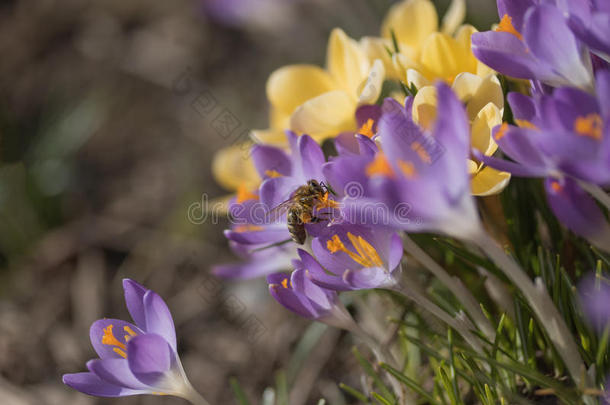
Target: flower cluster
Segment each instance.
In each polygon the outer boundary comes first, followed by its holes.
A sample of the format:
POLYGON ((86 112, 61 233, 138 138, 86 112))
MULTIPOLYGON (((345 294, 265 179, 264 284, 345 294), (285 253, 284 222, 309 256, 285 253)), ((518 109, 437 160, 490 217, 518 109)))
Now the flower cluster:
MULTIPOLYGON (((266 85, 271 110, 270 129, 254 131, 251 154, 240 159, 228 149, 219 153, 213 167, 220 182, 237 191, 228 206, 232 224, 225 234, 241 262, 215 267, 215 274, 228 278, 267 277, 272 297, 297 314, 351 330, 354 326, 336 295, 341 291, 382 288, 405 291, 401 283, 404 233, 436 233, 477 245, 504 273, 517 286, 538 318, 550 321, 546 330, 575 381, 579 382, 583 363, 567 326, 548 294, 490 239, 474 198, 503 192, 512 175, 543 178, 550 209, 564 226, 603 251, 610 251, 610 227, 603 211, 610 208, 610 199, 602 187, 610 186, 610 85, 608 20, 610 13, 605 1, 581 2, 497 0, 500 22, 492 31, 480 32, 468 25, 459 26, 464 15, 464 1, 454 0, 439 31, 436 11, 429 0, 403 0, 392 7, 382 25, 381 37, 367 37, 357 41, 338 28, 330 34, 326 69, 310 65, 286 66, 272 73, 266 85)), ((460 299, 468 315, 489 338, 495 334, 470 294, 420 251, 418 261, 428 263, 432 272, 460 299)), ((412 290, 406 294, 460 332, 475 350, 481 347, 465 327, 412 290)))

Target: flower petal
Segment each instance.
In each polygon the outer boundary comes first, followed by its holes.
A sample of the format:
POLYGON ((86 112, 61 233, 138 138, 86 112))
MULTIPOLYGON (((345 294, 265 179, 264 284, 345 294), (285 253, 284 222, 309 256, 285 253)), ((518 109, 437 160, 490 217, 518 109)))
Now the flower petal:
POLYGON ((466 15, 466 0, 452 0, 450 5, 442 19, 442 23, 441 30, 444 34, 452 35, 459 26, 463 22, 466 15))
POLYGON ((491 167, 487 166, 474 175, 471 181, 472 194, 478 196, 487 196, 500 193, 508 184, 511 177, 511 173, 499 171, 491 167))
POLYGON ((129 367, 128 361, 125 359, 106 359, 102 360, 96 359, 97 360, 92 360, 87 363, 87 368, 101 379, 110 384, 137 390, 150 391, 150 387, 136 378, 129 367))
POLYGON ((445 80, 451 83, 458 74, 462 72, 476 73, 476 61, 469 48, 465 48, 453 38, 445 34, 439 33, 434 33, 427 37, 422 45, 421 60, 421 64, 433 75, 428 79, 440 79, 445 80))
POLYGON ((493 139, 492 134, 492 129, 502 123, 502 117, 500 111, 496 105, 490 102, 484 108, 479 111, 471 125, 471 145, 486 155, 491 156, 497 148, 497 145, 493 139))
POLYGON ((145 328, 146 322, 143 300, 145 293, 149 290, 138 283, 130 279, 124 279, 123 281, 124 295, 128 311, 138 327, 145 328))
POLYGON ((426 37, 438 29, 438 16, 434 5, 428 0, 403 0, 390 8, 382 24, 381 35, 386 38, 391 38, 391 31, 393 30, 398 41, 407 45, 415 49, 419 48, 426 37))
POLYGON ((367 56, 356 41, 348 37, 343 30, 336 28, 331 33, 329 40, 327 52, 327 58, 328 70, 335 81, 346 93, 356 98, 356 93, 361 84, 367 77, 370 68, 370 64, 367 56))
POLYGON ((267 96, 272 106, 282 112, 290 114, 300 105, 312 98, 336 88, 336 84, 329 73, 317 66, 311 65, 291 65, 280 68, 272 73, 268 79, 266 88, 267 92, 267 96))
POLYGON ((335 136, 341 132, 352 131, 356 130, 355 125, 354 115, 356 108, 356 100, 348 95, 346 92, 337 90, 326 93, 311 99, 299 107, 294 113, 291 118, 291 128, 295 131, 308 134, 319 142, 326 138, 335 136))
POLYGON ((251 142, 247 142, 227 147, 216 152, 212 161, 212 172, 215 179, 221 186, 231 191, 235 191, 241 186, 245 186, 249 189, 255 189, 260 183, 260 178, 257 173, 250 157, 251 142))
POLYGON ((176 358, 175 351, 162 336, 150 333, 133 338, 128 345, 128 365, 134 376, 143 383, 152 387, 159 391, 163 392, 172 390, 173 386, 170 382, 165 381, 168 374, 176 365, 176 358))
POLYGON ((359 91, 358 105, 374 104, 377 101, 381 93, 385 76, 385 67, 380 59, 376 59, 373 63, 367 77, 360 87, 359 91))
POLYGON ((76 390, 91 396, 106 397, 118 397, 150 393, 148 391, 134 390, 110 384, 102 380, 97 376, 90 372, 82 372, 84 373, 66 374, 62 377, 63 383, 76 390))
POLYGON ((137 334, 143 333, 143 330, 131 323, 122 320, 114 319, 102 319, 94 322, 90 329, 90 339, 95 351, 101 359, 110 358, 124 358, 125 350, 127 342, 131 337, 130 330, 137 334))
POLYGON ((176 334, 173 320, 169 309, 163 299, 158 294, 151 290, 149 290, 144 297, 144 305, 146 316, 147 333, 154 333, 162 336, 175 351, 177 346, 176 339, 176 334))

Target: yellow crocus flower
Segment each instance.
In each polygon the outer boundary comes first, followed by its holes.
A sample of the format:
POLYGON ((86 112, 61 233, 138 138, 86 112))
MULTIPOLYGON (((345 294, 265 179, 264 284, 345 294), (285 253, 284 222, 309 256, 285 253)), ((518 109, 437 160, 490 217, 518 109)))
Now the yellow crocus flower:
POLYGON ((340 29, 336 28, 331 33, 327 49, 327 69, 312 65, 292 65, 283 67, 272 73, 267 82, 266 91, 271 108, 269 129, 253 131, 253 139, 257 142, 280 145, 285 143, 284 129, 290 129, 298 133, 306 133, 319 142, 345 131, 356 130, 355 112, 358 105, 374 103, 379 96, 385 75, 385 70, 381 61, 377 60, 371 62, 358 42, 350 38, 340 29))
MULTIPOLYGON (((494 74, 481 77, 471 73, 465 72, 457 75, 452 83, 452 88, 458 97, 465 105, 470 124, 471 134, 471 145, 487 156, 491 156, 497 149, 497 145, 493 139, 491 131, 497 125, 501 124, 504 105, 503 92, 499 81, 494 74)), ((473 195, 482 196, 497 194, 505 188, 510 179, 510 173, 498 171, 469 158, 468 165, 471 176, 471 187, 473 195)), ((430 129, 436 119, 437 103, 435 87, 424 77, 415 72, 411 72, 411 77, 417 77, 419 81, 419 90, 413 101, 413 119, 421 126, 430 129)))

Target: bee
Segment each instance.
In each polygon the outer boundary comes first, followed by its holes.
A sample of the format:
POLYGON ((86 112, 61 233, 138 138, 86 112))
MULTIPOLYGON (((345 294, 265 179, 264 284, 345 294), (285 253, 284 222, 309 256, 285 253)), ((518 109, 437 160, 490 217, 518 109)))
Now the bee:
POLYGON ((312 179, 307 182, 307 184, 299 187, 291 194, 290 198, 272 209, 269 213, 274 213, 286 210, 287 214, 287 224, 289 232, 293 241, 300 245, 304 244, 306 237, 305 223, 318 222, 320 219, 314 216, 314 210, 319 203, 328 202, 328 193, 331 189, 323 183, 312 179))

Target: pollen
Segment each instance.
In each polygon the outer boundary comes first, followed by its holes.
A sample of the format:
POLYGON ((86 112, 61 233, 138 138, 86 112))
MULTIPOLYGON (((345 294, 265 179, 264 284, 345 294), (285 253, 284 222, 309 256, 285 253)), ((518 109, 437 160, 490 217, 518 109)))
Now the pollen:
POLYGON ((425 149, 419 142, 415 141, 411 144, 411 149, 416 152, 422 161, 429 164, 431 163, 431 158, 429 154, 425 149))
POLYGON ((388 177, 394 177, 394 172, 391 166, 383 153, 378 153, 374 160, 366 166, 366 174, 369 178, 375 175, 380 175, 388 177))
POLYGON ((282 174, 278 172, 275 170, 266 170, 265 173, 266 176, 270 178, 273 178, 282 177, 282 174))
POLYGON ((506 32, 511 34, 515 36, 520 40, 523 40, 523 36, 516 30, 512 22, 512 17, 505 13, 495 31, 498 32, 506 32))
POLYGON ((417 172, 412 162, 407 161, 399 160, 398 165, 402 173, 408 178, 413 178, 416 176, 417 172))
POLYGON ((360 128, 358 131, 359 134, 372 138, 375 134, 373 131, 374 121, 373 119, 369 118, 360 128))
POLYGON ((383 263, 378 253, 374 247, 362 237, 353 235, 350 231, 347 235, 356 252, 347 249, 343 242, 341 240, 338 235, 334 235, 331 239, 327 241, 327 248, 332 254, 340 251, 345 253, 353 260, 357 263, 365 267, 382 267, 383 263))
POLYGON ((317 210, 318 209, 329 208, 337 208, 339 207, 339 203, 333 200, 329 199, 329 192, 326 192, 319 200, 319 201, 316 205, 317 210))
POLYGON ((577 117, 574 123, 574 131, 583 136, 587 136, 598 141, 602 139, 603 122, 599 114, 595 113, 591 113, 586 116, 581 116, 577 117))
POLYGON ((246 224, 244 225, 239 225, 234 228, 234 231, 239 233, 256 231, 260 231, 264 229, 262 226, 255 225, 251 224, 246 224))
POLYGON ((259 198, 257 195, 249 191, 245 184, 242 183, 238 188, 237 193, 237 203, 242 203, 246 201, 253 200, 258 200, 259 198))
POLYGON ((286 278, 282 280, 281 284, 283 288, 287 289, 288 287, 288 279, 286 278))
POLYGON ((505 136, 509 128, 508 124, 506 122, 501 125, 501 126, 495 134, 494 137, 497 140, 499 140, 505 136))
POLYGON ((557 193, 561 191, 562 190, 562 186, 556 181, 552 181, 551 183, 551 187, 553 190, 553 191, 557 193))

